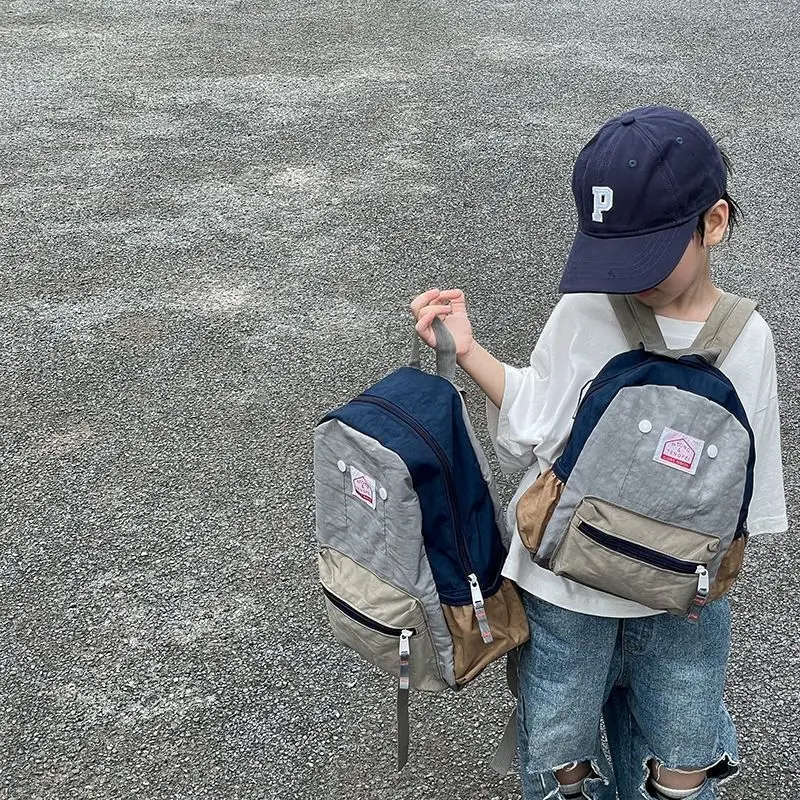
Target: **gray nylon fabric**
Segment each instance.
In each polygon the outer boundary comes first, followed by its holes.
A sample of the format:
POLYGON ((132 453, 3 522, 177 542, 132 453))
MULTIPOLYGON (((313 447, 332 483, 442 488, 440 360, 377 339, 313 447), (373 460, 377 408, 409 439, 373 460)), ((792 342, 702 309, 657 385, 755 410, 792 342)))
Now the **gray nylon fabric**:
POLYGON ((535 560, 547 565, 567 531, 576 509, 586 496, 596 497, 659 521, 719 537, 720 549, 708 564, 709 575, 712 582, 720 562, 735 535, 746 483, 750 441, 748 433, 735 417, 719 405, 703 397, 673 387, 644 386, 623 388, 615 397, 591 434, 570 475, 559 503, 545 531, 535 560), (653 460, 665 427, 704 441, 696 473, 692 475, 653 460))
POLYGON ((399 456, 373 439, 335 420, 330 420, 317 427, 314 436, 315 499, 317 514, 317 538, 320 548, 329 547, 346 554, 379 577, 420 600, 426 617, 432 641, 437 654, 441 675, 446 684, 455 689, 453 645, 420 534, 412 535, 421 530, 421 512, 410 474, 399 456), (386 490, 386 501, 378 498, 375 510, 353 495, 350 474, 351 465, 376 480, 378 487, 386 490), (339 471, 339 461, 345 465, 346 472, 339 471), (384 544, 376 548, 376 542, 384 544))

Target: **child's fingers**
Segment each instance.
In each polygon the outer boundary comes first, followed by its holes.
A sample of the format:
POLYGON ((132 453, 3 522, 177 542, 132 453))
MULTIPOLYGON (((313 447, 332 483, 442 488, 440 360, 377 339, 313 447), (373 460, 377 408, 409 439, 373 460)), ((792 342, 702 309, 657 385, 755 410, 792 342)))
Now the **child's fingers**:
POLYGON ((419 320, 421 310, 437 299, 440 293, 440 289, 431 289, 413 298, 410 304, 410 308, 413 315, 419 320))
POLYGON ((430 305, 421 309, 419 313, 420 316, 429 314, 435 316, 440 316, 445 317, 452 313, 452 308, 450 304, 438 305, 430 305))
MULTIPOLYGON (((451 312, 461 314, 461 313, 466 314, 467 309, 465 296, 463 292, 459 290, 454 290, 454 296, 450 298, 451 312)), ((443 299, 442 296, 443 292, 439 299, 443 299)))
POLYGON ((446 290, 443 290, 439 292, 438 300, 446 300, 451 302, 464 301, 464 294, 462 290, 458 289, 450 289, 446 290))
POLYGON ((415 330, 423 341, 428 345, 435 348, 435 336, 432 330, 432 326, 433 320, 437 317, 437 313, 424 313, 419 319, 415 326, 415 330))
POLYGON ((424 293, 419 295, 412 300, 410 306, 412 314, 418 319, 425 308, 435 302, 438 304, 444 303, 460 303, 461 310, 466 310, 465 300, 463 291, 459 289, 449 289, 445 290, 431 289, 424 293))

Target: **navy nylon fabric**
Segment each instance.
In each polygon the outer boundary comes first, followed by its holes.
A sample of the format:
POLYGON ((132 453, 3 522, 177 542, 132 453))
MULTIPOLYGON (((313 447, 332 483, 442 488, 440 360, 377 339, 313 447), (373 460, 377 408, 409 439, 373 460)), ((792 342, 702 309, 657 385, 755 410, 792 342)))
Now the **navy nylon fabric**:
POLYGON ((622 353, 611 359, 593 381, 578 408, 569 440, 562 454, 553 465, 554 474, 565 484, 592 431, 618 392, 625 387, 653 385, 672 386, 704 397, 718 404, 734 415, 748 433, 750 441, 750 449, 742 508, 740 512, 737 537, 745 531, 748 512, 753 490, 753 471, 755 463, 755 449, 754 436, 745 410, 732 383, 722 372, 699 356, 692 355, 674 359, 649 353, 642 349, 622 353))
POLYGON ((379 442, 399 455, 408 467, 421 507, 424 544, 441 602, 450 605, 471 605, 471 596, 467 574, 476 573, 484 598, 497 592, 502 581, 501 570, 506 554, 496 522, 494 506, 463 420, 461 399, 455 387, 446 379, 405 366, 369 388, 363 395, 389 402, 413 418, 414 423, 438 443, 444 463, 419 431, 397 416, 393 409, 354 400, 327 415, 326 419, 335 418, 379 442))

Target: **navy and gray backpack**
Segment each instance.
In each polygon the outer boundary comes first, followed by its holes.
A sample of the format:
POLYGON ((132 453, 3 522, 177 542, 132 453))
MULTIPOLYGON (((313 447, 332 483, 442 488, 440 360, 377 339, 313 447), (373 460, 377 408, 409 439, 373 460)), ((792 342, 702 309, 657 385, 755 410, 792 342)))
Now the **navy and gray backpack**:
POLYGON ((437 376, 419 370, 419 344, 416 339, 412 366, 400 368, 324 418, 314 432, 315 499, 319 573, 334 638, 398 680, 398 763, 406 764, 408 747, 408 691, 410 687, 428 691, 457 690, 472 680, 488 665, 529 638, 526 617, 515 586, 500 574, 506 554, 503 519, 489 465, 471 427, 460 391, 454 386, 455 350, 446 327, 437 320, 437 376))
POLYGON ((727 294, 721 297, 691 348, 681 351, 668 351, 652 311, 631 297, 608 296, 632 350, 612 358, 591 383, 580 402, 568 442, 559 459, 523 495, 516 509, 519 534, 537 564, 582 584, 663 611, 696 620, 704 605, 729 589, 741 568, 747 533, 746 525, 753 488, 755 445, 747 415, 732 383, 719 368, 756 307, 755 302, 727 294))

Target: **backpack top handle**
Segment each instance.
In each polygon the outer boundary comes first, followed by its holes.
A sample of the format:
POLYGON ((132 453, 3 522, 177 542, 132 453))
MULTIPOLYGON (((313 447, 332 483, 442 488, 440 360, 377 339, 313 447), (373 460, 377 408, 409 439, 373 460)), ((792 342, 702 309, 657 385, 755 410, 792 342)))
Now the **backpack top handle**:
MULTIPOLYGON (((453 383, 455 378, 456 362, 456 346, 453 338, 446 326, 440 318, 436 317, 433 321, 432 326, 436 341, 436 374, 453 383)), ((420 339, 415 330, 413 337, 411 358, 408 366, 421 370, 420 353, 420 339)))

